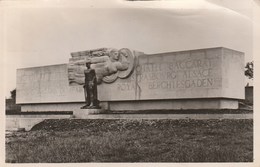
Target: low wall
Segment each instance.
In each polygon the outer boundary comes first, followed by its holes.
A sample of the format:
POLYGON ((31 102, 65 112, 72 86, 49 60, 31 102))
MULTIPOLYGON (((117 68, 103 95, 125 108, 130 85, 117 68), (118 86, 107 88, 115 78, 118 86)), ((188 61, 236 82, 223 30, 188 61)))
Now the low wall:
POLYGON ((6 125, 5 129, 8 130, 16 130, 20 128, 25 128, 26 132, 27 131, 31 130, 32 127, 37 124, 41 122, 46 119, 64 119, 69 118, 72 116, 70 115, 6 115, 6 125))

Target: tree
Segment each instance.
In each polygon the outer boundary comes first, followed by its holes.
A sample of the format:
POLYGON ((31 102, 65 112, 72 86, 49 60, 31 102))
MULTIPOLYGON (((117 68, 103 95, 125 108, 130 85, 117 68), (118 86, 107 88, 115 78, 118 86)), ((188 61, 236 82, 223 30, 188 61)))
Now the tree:
POLYGON ((11 95, 11 99, 12 99, 16 100, 16 89, 15 89, 11 91, 10 90, 11 95))
POLYGON ((245 67, 245 77, 246 75, 249 79, 253 79, 253 61, 251 62, 247 62, 246 66, 245 67))

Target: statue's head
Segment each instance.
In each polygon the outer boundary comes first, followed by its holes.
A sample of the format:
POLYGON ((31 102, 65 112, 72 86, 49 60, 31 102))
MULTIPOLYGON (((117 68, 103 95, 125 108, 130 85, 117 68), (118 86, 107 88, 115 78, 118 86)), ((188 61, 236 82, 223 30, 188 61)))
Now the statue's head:
POLYGON ((114 49, 113 48, 110 52, 111 61, 118 61, 119 57, 119 53, 118 50, 114 49))
POLYGON ((89 70, 90 68, 91 62, 86 62, 86 66, 89 70))

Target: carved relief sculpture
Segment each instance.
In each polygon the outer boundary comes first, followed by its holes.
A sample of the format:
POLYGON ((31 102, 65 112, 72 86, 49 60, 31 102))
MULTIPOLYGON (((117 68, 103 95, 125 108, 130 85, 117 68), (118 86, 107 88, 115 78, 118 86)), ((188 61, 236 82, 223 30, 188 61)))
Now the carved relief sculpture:
POLYGON ((68 71, 69 85, 84 85, 84 91, 85 95, 86 105, 81 108, 99 108, 99 101, 97 97, 97 84, 106 83, 108 84, 113 82, 119 78, 124 79, 131 75, 135 65, 135 58, 133 53, 129 49, 125 48, 119 50, 115 49, 107 48, 99 48, 101 49, 90 50, 81 52, 77 52, 71 53, 72 58, 70 59, 68 67, 68 71))
POLYGON ((91 63, 90 68, 95 70, 97 79, 97 83, 100 84, 103 82, 110 83, 114 82, 117 78, 122 78, 120 79, 126 78, 131 74, 134 68, 135 62, 135 58, 133 53, 129 49, 125 48, 119 50, 115 49, 107 48, 100 48, 102 49, 88 50, 90 51, 77 52, 71 53, 72 58, 70 59, 68 68, 69 82, 70 85, 84 85, 85 81, 85 75, 84 73, 86 61, 91 63))

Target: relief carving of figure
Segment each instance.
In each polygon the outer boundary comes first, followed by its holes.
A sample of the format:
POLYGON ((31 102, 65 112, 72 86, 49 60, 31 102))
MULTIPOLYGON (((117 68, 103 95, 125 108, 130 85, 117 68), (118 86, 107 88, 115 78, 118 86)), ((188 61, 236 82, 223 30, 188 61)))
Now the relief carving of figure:
POLYGON ((107 83, 111 83, 118 79, 119 78, 124 79, 122 78, 127 78, 132 72, 134 68, 135 62, 135 57, 134 55, 129 49, 125 48, 119 50, 115 49, 103 48, 101 49, 97 49, 92 51, 78 52, 72 53, 72 57, 70 61, 68 69, 69 75, 69 84, 72 85, 81 85, 85 83, 84 76, 84 70, 81 70, 84 68, 86 61, 90 61, 92 63, 91 64, 90 68, 95 70, 97 79, 97 83, 99 84, 103 82, 107 83))
POLYGON ((86 105, 81 108, 100 108, 99 105, 97 85, 103 83, 108 84, 112 83, 118 79, 123 79, 129 77, 132 73, 134 69, 136 56, 143 53, 130 50, 126 48, 123 48, 119 50, 111 48, 101 48, 97 49, 83 51, 71 53, 71 58, 69 59, 68 70, 68 75, 69 85, 72 86, 83 85, 86 105))

